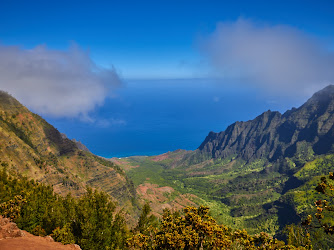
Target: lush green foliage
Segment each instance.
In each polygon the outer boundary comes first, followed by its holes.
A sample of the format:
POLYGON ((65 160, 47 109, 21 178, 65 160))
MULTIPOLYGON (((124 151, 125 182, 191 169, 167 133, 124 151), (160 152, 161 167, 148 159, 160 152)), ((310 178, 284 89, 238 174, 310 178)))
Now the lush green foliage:
POLYGON ((198 198, 195 202, 199 205, 206 205, 210 207, 214 217, 220 223, 236 228, 247 228, 251 233, 255 233, 263 231, 272 235, 280 228, 276 211, 273 203, 279 199, 284 185, 288 178, 286 174, 279 173, 279 166, 261 160, 251 163, 247 163, 240 160, 228 159, 223 159, 207 162, 194 166, 190 166, 182 161, 176 163, 168 159, 157 162, 152 161, 148 158, 142 157, 135 157, 128 159, 134 165, 140 165, 138 167, 130 169, 127 173, 137 186, 143 183, 148 182, 156 184, 160 186, 169 186, 181 193, 186 193, 195 194, 198 198), (270 213, 266 212, 271 209, 270 213))
MULTIPOLYGON (((130 238, 128 242, 129 247, 133 249, 220 249, 297 249, 294 245, 285 245, 285 243, 271 237, 267 234, 263 233, 253 236, 249 235, 246 230, 233 230, 226 226, 217 224, 215 220, 209 215, 209 208, 201 205, 199 208, 187 207, 184 210, 184 215, 181 215, 177 212, 172 213, 169 209, 165 210, 161 221, 158 227, 151 227, 147 229, 145 233, 139 233, 130 238)), ((299 246, 298 249, 312 249, 310 245, 306 244, 306 247, 299 246)))
POLYGON ((86 193, 79 198, 74 198, 69 194, 65 198, 54 193, 51 186, 47 186, 25 178, 16 178, 9 176, 4 167, 0 172, 0 214, 13 219, 19 227, 38 235, 47 235, 51 234, 56 240, 65 243, 76 243, 80 245, 82 249, 109 249, 122 248, 125 244, 128 233, 124 219, 121 212, 116 213, 114 204, 106 193, 97 191, 88 188, 86 193))
POLYGON ((284 231, 287 236, 287 244, 297 246, 297 247, 304 246, 312 246, 311 237, 310 238, 310 233, 305 230, 305 228, 300 225, 291 224, 291 225, 286 226, 285 230, 284 231))
POLYGON ((334 175, 331 171, 327 177, 323 176, 318 184, 315 189, 319 194, 322 194, 321 198, 316 200, 314 204, 315 204, 316 211, 314 215, 311 214, 310 213, 302 223, 306 228, 306 230, 311 232, 313 237, 314 244, 319 244, 323 248, 327 247, 332 246, 334 238, 333 239, 334 231, 334 223, 333 216, 334 208, 333 201, 334 193, 334 175), (320 244, 318 243, 320 240, 324 242, 331 242, 328 244, 320 244))
MULTIPOLYGON (((9 175, 4 167, 0 172, 0 214, 13 219, 19 227, 40 236, 52 235, 55 240, 66 244, 71 243, 77 243, 84 249, 114 249, 118 248, 147 249, 258 249, 312 249, 310 234, 300 227, 291 225, 287 227, 288 245, 264 233, 252 235, 245 230, 236 230, 218 223, 211 217, 208 207, 202 205, 198 208, 186 207, 182 213, 165 210, 159 222, 151 213, 151 208, 147 202, 144 206, 137 225, 131 233, 127 230, 122 212, 115 213, 116 207, 107 194, 87 188, 87 193, 78 198, 74 198, 70 195, 63 197, 54 193, 51 186, 40 184, 22 177, 16 178, 9 175)), ((317 201, 318 213, 317 218, 323 219, 319 214, 320 207, 327 202, 320 203, 317 201)), ((331 233, 332 225, 324 229, 331 233)), ((331 185, 323 179, 327 186, 332 189, 331 185)), ((324 185, 318 185, 319 190, 324 185)), ((332 208, 326 205, 326 209, 332 208)), ((334 178, 332 174, 330 178, 334 178)))
MULTIPOLYGON (((332 203, 333 205, 333 181, 334 177, 331 172, 328 177, 320 176, 312 177, 312 175, 307 175, 303 174, 303 178, 311 179, 300 187, 290 192, 283 196, 287 203, 292 204, 303 219, 302 224, 305 226, 290 225, 286 227, 286 234, 288 235, 287 242, 292 242, 296 245, 303 243, 308 238, 309 238, 314 249, 331 249, 334 244, 333 226, 334 222, 332 214, 333 208, 332 203)), ((327 156, 322 159, 318 159, 305 165, 306 170, 303 169, 297 173, 314 171, 321 172, 322 170, 326 171, 328 168, 328 159, 333 159, 333 156, 327 156), (316 169, 312 166, 317 166, 317 169, 316 169), (326 163, 324 164, 318 164, 320 163, 326 163)))
POLYGON ((142 211, 142 212, 139 218, 137 226, 134 228, 133 232, 138 232, 143 234, 147 234, 150 227, 155 226, 157 226, 157 218, 151 214, 150 215, 151 209, 148 203, 147 203, 143 206, 142 211))
MULTIPOLYGON (((137 186, 145 182, 154 183, 160 186, 170 186, 181 194, 188 193, 195 194, 198 198, 193 200, 196 204, 209 206, 213 217, 221 224, 227 225, 233 228, 245 228, 249 233, 254 234, 262 231, 278 237, 282 237, 285 226, 292 223, 298 223, 309 214, 314 207, 314 201, 321 199, 322 195, 317 193, 314 189, 320 179, 321 175, 328 173, 334 166, 334 155, 326 155, 309 157, 308 150, 299 151, 296 157, 280 159, 275 162, 269 162, 262 159, 251 162, 245 162, 231 158, 211 160, 194 165, 190 165, 185 161, 186 157, 179 156, 180 152, 171 152, 167 158, 154 162, 155 158, 142 157, 128 158, 126 162, 138 167, 129 169, 127 173, 137 186)), ((323 237, 318 232, 310 231, 313 243, 319 247, 323 237)))

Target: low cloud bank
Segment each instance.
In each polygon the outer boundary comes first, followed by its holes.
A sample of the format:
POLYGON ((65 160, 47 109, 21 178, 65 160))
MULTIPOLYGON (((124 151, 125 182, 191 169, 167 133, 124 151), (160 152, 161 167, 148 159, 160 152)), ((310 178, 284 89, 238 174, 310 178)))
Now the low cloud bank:
POLYGON ((88 52, 73 44, 67 51, 51 50, 44 46, 38 46, 32 49, 27 50, 16 46, 10 46, 0 45, 0 89, 8 92, 29 108, 40 114, 56 117, 74 117, 90 121, 89 113, 99 106, 103 104, 105 99, 111 95, 113 89, 121 85, 120 79, 114 68, 106 68, 98 67, 91 59, 88 52))
POLYGON ((223 78, 226 83, 236 81, 280 95, 307 95, 329 84, 334 84, 334 53, 327 45, 297 29, 287 26, 270 26, 253 22, 249 20, 240 19, 235 22, 218 24, 216 30, 208 37, 202 39, 200 45, 201 51, 214 70, 214 75, 223 78))

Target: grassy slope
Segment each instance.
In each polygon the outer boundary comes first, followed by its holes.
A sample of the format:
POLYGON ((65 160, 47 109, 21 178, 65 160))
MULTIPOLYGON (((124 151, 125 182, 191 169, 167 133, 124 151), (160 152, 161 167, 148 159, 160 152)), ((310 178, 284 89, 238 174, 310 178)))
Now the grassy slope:
POLYGON ((319 193, 315 191, 315 188, 320 181, 320 177, 328 175, 328 173, 334 171, 334 155, 330 155, 321 156, 316 159, 305 164, 299 171, 294 174, 294 178, 295 177, 303 183, 300 187, 291 190, 284 194, 283 199, 285 199, 292 204, 297 214, 302 217, 310 213, 314 212, 314 207, 313 205, 315 201, 320 199, 324 199, 325 197, 319 193))

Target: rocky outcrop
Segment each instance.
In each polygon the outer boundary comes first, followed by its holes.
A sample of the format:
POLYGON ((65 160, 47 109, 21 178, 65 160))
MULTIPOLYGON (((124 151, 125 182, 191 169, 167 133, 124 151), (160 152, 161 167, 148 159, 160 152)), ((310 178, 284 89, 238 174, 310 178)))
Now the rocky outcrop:
POLYGON ((20 230, 15 223, 11 222, 8 218, 4 218, 0 215, 0 249, 5 250, 26 250, 30 249, 51 250, 57 250, 66 249, 81 250, 80 246, 74 244, 64 245, 58 242, 54 242, 53 238, 50 236, 42 237, 33 235, 23 230, 20 230))
POLYGON ((12 238, 25 236, 25 233, 18 228, 16 224, 10 221, 11 220, 7 218, 3 218, 1 215, 0 217, 0 240, 2 240, 8 238, 12 238))
POLYGON ((75 140, 77 139, 72 139, 72 143, 73 141, 79 149, 87 152, 90 152, 90 150, 80 141, 75 140))

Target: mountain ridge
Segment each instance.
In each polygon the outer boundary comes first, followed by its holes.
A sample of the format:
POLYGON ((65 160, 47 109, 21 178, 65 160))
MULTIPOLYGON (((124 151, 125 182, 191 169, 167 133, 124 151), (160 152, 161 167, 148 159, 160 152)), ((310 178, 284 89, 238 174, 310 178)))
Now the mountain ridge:
POLYGON ((36 180, 53 186, 55 192, 65 195, 70 192, 76 196, 83 194, 88 186, 106 191, 110 195, 122 206, 126 204, 131 205, 131 201, 136 196, 133 185, 121 168, 115 164, 91 153, 78 145, 78 141, 73 141, 64 136, 55 128, 38 115, 31 112, 8 93, 0 90, 0 164, 5 167, 10 171, 36 180))
POLYGON ((292 157, 303 146, 299 144, 307 144, 306 147, 310 147, 317 154, 322 154, 330 151, 331 147, 330 143, 334 140, 334 85, 330 85, 325 88, 317 92, 301 106, 287 111, 283 114, 277 111, 267 111, 256 117, 255 119, 244 122, 236 122, 228 126, 226 130, 218 133, 210 132, 203 142, 196 151, 199 154, 214 158, 224 158, 233 155, 244 160, 249 161, 265 157, 270 161, 274 161, 281 157, 292 157))

